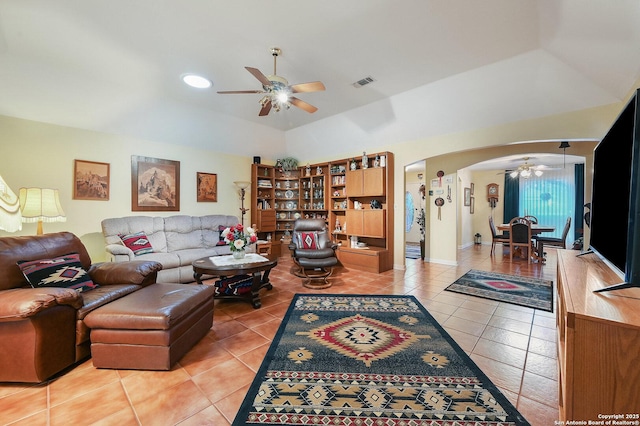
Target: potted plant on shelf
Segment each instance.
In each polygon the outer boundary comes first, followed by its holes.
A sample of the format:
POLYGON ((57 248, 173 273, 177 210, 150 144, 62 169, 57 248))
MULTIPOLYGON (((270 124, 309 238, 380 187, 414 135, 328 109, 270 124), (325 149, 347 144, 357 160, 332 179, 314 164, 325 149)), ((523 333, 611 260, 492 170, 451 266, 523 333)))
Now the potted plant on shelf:
POLYGON ((286 158, 279 159, 277 160, 276 165, 280 167, 281 170, 285 176, 290 176, 292 171, 296 169, 298 166, 298 160, 292 157, 284 157, 286 158))

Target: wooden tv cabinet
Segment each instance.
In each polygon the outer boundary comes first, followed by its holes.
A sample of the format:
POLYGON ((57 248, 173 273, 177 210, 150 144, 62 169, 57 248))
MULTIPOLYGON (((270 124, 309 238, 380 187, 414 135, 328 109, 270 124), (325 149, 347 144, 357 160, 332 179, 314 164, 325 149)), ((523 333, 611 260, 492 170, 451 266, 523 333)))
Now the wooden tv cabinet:
POLYGON ((640 399, 640 288, 636 288, 599 293, 592 291, 620 282, 619 278, 595 253, 577 257, 577 251, 567 250, 558 250, 557 276, 558 292, 557 323, 558 335, 559 401, 560 420, 591 421, 607 420, 601 416, 610 415, 621 415, 617 420, 639 421, 640 399))

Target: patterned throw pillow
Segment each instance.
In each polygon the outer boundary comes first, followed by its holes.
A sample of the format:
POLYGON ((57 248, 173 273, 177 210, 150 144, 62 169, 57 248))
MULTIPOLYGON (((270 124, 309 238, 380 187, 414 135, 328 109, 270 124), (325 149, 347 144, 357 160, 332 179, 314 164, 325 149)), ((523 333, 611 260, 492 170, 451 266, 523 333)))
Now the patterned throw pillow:
POLYGON ((317 232, 313 231, 314 232, 297 232, 296 235, 297 241, 296 243, 299 248, 306 249, 318 249, 318 237, 317 232))
POLYGON ((222 235, 222 232, 228 227, 221 225, 219 225, 218 228, 219 236, 219 240, 216 244, 216 246, 222 246, 226 245, 226 244, 222 235))
POLYGON ((125 246, 132 250, 135 256, 149 253, 153 253, 153 248, 146 235, 144 232, 140 232, 127 235, 119 235, 120 238, 125 246))
POLYGON ((214 296, 232 295, 242 295, 251 291, 253 279, 252 275, 237 275, 231 277, 219 279, 214 283, 215 291, 214 296))
POLYGON ((62 287, 74 289, 80 292, 85 292, 99 287, 99 285, 93 282, 82 266, 80 261, 80 257, 76 252, 55 258, 30 261, 19 261, 18 264, 23 274, 33 288, 48 287, 62 287))

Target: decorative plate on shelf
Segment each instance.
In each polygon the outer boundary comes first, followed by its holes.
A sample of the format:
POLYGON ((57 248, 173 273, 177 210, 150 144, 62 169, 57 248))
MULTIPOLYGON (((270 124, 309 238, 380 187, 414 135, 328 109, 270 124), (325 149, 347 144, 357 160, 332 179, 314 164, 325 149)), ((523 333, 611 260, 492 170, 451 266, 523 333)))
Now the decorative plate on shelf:
POLYGON ((281 198, 282 196, 282 192, 280 191, 276 191, 275 195, 277 198, 281 198))
POLYGON ((280 219, 285 219, 286 217, 286 213, 283 212, 279 214, 280 219))
POLYGON ((297 219, 299 219, 301 216, 301 214, 297 212, 294 214, 294 218, 297 219))
POLYGON ((289 190, 288 189, 285 193, 285 197, 290 199, 294 197, 294 195, 293 191, 289 190))
POLYGON ((293 202, 287 202, 286 205, 286 209, 289 209, 290 210, 294 208, 293 202))

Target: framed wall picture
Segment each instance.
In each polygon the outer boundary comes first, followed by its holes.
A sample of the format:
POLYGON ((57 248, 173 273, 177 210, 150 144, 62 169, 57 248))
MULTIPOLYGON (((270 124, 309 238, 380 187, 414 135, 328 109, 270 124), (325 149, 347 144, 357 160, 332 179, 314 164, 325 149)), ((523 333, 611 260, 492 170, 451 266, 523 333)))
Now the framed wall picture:
POLYGON ((470 214, 474 214, 475 206, 475 197, 471 197, 470 200, 470 214))
POLYGON ((180 211, 180 162, 176 161, 139 156, 131 156, 131 163, 132 168, 131 177, 131 195, 132 211, 180 211))
POLYGON ((464 206, 470 206, 471 200, 471 192, 470 188, 464 188, 464 206))
POLYGON ((471 183, 470 186, 470 195, 472 195, 473 197, 474 193, 474 187, 475 187, 474 183, 471 183))
POLYGON ((110 164, 106 163, 81 160, 74 160, 74 167, 73 199, 80 200, 96 200, 105 201, 109 200, 110 192, 110 164))
POLYGON ((217 202, 217 174, 205 173, 201 172, 197 172, 197 202, 217 202))

